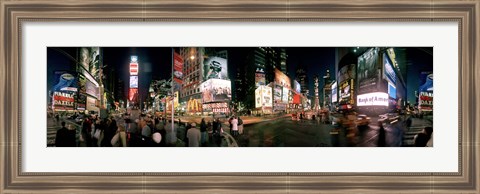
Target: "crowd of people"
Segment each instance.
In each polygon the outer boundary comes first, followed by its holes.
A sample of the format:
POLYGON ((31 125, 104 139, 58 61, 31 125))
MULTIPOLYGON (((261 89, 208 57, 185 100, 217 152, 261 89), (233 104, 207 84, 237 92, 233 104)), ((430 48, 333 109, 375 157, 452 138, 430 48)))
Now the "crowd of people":
MULTIPOLYGON (((183 122, 179 119, 174 122, 173 130, 171 120, 163 117, 159 117, 148 114, 132 115, 134 114, 125 113, 121 115, 110 116, 102 119, 95 115, 85 115, 84 119, 80 125, 80 131, 79 136, 76 136, 76 130, 66 128, 64 120, 62 123, 62 128, 57 131, 55 146, 60 147, 73 147, 77 146, 96 147, 154 147, 177 146, 182 146, 195 147, 218 146, 222 146, 222 140, 225 133, 223 123, 219 117, 212 120, 202 118, 200 123, 190 122, 183 122)), ((227 121, 230 123, 229 132, 235 139, 238 135, 243 133, 243 121, 240 117, 234 116, 227 121)))

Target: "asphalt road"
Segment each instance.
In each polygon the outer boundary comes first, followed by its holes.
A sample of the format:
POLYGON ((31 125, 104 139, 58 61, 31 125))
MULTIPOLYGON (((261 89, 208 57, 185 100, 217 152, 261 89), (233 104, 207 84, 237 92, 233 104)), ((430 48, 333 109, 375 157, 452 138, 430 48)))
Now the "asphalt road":
MULTIPOLYGON (((345 132, 341 130, 337 133, 331 133, 334 128, 332 125, 309 120, 299 121, 293 121, 288 118, 282 118, 273 121, 263 122, 245 126, 243 135, 237 137, 237 142, 240 147, 374 147, 378 146, 379 136, 379 131, 380 127, 376 123, 376 118, 372 118, 372 122, 366 127, 359 129, 358 133, 352 141, 348 141, 346 137, 345 132), (348 142, 354 142, 353 144, 348 142)), ((385 146, 390 147, 396 147, 409 146, 410 141, 406 141, 404 135, 405 133, 409 139, 411 134, 417 134, 418 130, 408 130, 401 121, 396 123, 384 125, 385 133, 385 146)), ((417 129, 422 128, 427 125, 424 121, 418 119, 414 121, 413 128, 417 129)))

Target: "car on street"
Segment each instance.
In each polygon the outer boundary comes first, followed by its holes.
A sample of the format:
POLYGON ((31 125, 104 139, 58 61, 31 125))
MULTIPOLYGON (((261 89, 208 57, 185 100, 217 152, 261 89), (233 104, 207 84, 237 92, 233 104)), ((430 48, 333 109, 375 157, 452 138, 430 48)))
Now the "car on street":
POLYGON ((356 122, 357 126, 366 126, 370 124, 370 120, 371 120, 369 116, 368 118, 368 116, 364 114, 359 114, 361 115, 357 115, 357 120, 356 122))

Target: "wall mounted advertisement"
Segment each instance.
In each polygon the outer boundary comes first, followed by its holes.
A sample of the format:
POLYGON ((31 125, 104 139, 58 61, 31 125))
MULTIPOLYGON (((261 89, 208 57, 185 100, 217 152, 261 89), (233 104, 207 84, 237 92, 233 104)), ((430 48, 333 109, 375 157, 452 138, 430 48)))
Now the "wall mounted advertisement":
POLYGON ((396 83, 396 74, 393 68, 393 66, 390 61, 387 54, 385 54, 383 55, 384 61, 384 74, 383 72, 384 79, 385 79, 389 82, 395 85, 396 83))
POLYGON ((275 68, 274 72, 275 74, 275 83, 278 85, 289 88, 290 90, 291 86, 291 82, 289 77, 279 70, 275 68))
POLYGON ((288 103, 289 95, 289 90, 285 87, 283 87, 282 92, 282 102, 284 103, 288 103))
POLYGON ((129 67, 130 69, 129 68, 130 75, 138 75, 139 68, 139 64, 135 62, 136 63, 130 63, 129 67))
POLYGON ((280 103, 282 99, 282 86, 278 85, 275 85, 274 92, 274 103, 280 103))
POLYGON ((272 105, 272 88, 267 86, 261 86, 255 90, 255 107, 258 108, 263 106, 264 107, 271 107, 272 105))
POLYGON ((217 79, 209 79, 200 85, 200 88, 202 92, 202 97, 203 103, 218 102, 230 101, 231 99, 231 81, 227 80, 217 79))
POLYGON ((418 101, 419 107, 422 111, 429 111, 433 110, 433 74, 430 72, 421 72, 420 77, 419 97, 418 101))
POLYGON ((298 81, 294 80, 293 81, 293 86, 294 86, 293 90, 298 93, 302 92, 301 91, 301 87, 298 81))
POLYGON ((265 78, 265 74, 263 70, 259 69, 258 68, 255 74, 255 85, 257 88, 262 85, 265 85, 266 83, 265 78))
POLYGON ((98 99, 100 98, 99 93, 99 87, 97 86, 93 83, 87 79, 85 83, 86 84, 85 86, 86 90, 86 94, 88 94, 98 99))
POLYGON ((138 88, 130 88, 129 90, 129 94, 128 99, 131 101, 137 101, 138 97, 138 88))
POLYGON ((138 88, 138 76, 130 76, 130 88, 138 88))
POLYGON ((207 112, 220 113, 226 113, 230 112, 230 110, 227 102, 217 102, 215 103, 203 104, 202 107, 203 110, 207 112))
POLYGON ((377 48, 373 48, 366 52, 358 58, 357 74, 357 78, 359 86, 359 93, 363 93, 376 90, 376 85, 378 82, 378 66, 378 60, 377 62, 378 57, 378 53, 377 48))
POLYGON ((55 84, 52 89, 52 91, 75 92, 79 91, 78 90, 78 86, 77 73, 73 72, 65 71, 55 71, 54 74, 54 84, 55 84))
POLYGON ((215 57, 210 57, 206 59, 205 59, 203 67, 204 81, 211 79, 220 79, 227 80, 229 79, 228 74, 228 72, 227 59, 219 57, 213 56, 215 57))
POLYGON ((337 82, 334 82, 331 87, 332 97, 332 103, 335 102, 337 102, 338 97, 337 94, 338 93, 337 90, 337 82))
POLYGON ((84 47, 79 49, 80 54, 79 57, 79 61, 81 66, 92 75, 96 79, 98 79, 99 66, 100 62, 100 48, 98 47, 84 47))
POLYGON ((338 79, 337 79, 339 83, 340 83, 346 80, 351 79, 355 79, 356 72, 355 69, 355 64, 349 64, 351 65, 346 65, 342 67, 339 71, 337 75, 338 75, 338 79))
POLYGON ((388 91, 389 97, 396 99, 396 87, 390 83, 388 83, 388 91))
POLYGON ((388 94, 387 93, 379 92, 373 92, 375 93, 370 93, 358 95, 357 98, 357 106, 388 106, 389 102, 388 94))

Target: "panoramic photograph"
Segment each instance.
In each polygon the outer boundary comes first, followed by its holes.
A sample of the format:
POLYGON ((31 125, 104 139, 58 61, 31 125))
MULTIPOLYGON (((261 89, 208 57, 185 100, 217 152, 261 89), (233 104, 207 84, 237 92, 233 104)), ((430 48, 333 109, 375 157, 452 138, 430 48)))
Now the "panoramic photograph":
POLYGON ((383 47, 47 47, 47 103, 47 147, 433 147, 433 47, 383 47))

